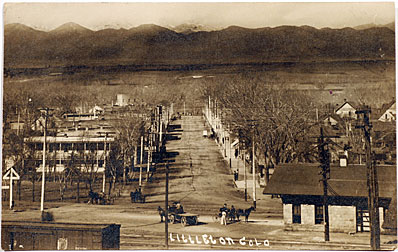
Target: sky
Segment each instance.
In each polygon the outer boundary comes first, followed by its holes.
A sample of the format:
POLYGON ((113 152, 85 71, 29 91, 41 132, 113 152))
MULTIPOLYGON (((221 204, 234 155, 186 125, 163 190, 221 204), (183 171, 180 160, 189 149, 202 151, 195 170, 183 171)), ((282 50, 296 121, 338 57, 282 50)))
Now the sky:
POLYGON ((351 27, 359 25, 372 23, 377 24, 386 24, 395 21, 395 11, 394 2, 354 2, 350 3, 338 2, 331 3, 323 2, 271 2, 200 2, 176 2, 172 3, 160 2, 155 3, 143 2, 115 2, 99 3, 91 2, 79 3, 75 2, 63 3, 40 3, 28 2, 22 3, 6 2, 3 8, 4 24, 15 23, 21 23, 40 30, 51 30, 67 22, 74 22, 93 30, 97 30, 105 28, 129 28, 138 26, 142 24, 153 24, 170 27, 185 23, 201 24, 216 29, 224 28, 233 25, 250 28, 267 27, 273 27, 283 25, 307 25, 319 28, 327 27, 334 28, 351 27))

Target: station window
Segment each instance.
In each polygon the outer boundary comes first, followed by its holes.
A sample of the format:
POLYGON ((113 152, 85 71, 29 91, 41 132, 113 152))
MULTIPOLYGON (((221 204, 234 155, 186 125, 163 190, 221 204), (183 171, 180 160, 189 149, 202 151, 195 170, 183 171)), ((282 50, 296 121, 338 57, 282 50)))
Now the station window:
POLYGON ((76 143, 74 146, 77 151, 83 151, 84 149, 84 143, 76 143))
POLYGON ((301 222, 301 205, 299 204, 293 204, 292 212, 293 218, 293 223, 297 223, 300 224, 301 222))
POLYGON ((66 152, 72 149, 72 144, 68 143, 66 143, 62 144, 62 145, 64 152, 66 152))
POLYGON ((36 143, 36 150, 43 150, 43 144, 41 143, 36 143))
POLYGON ((88 149, 92 152, 94 152, 96 150, 97 146, 97 144, 95 143, 89 143, 88 145, 88 149))
POLYGON ((50 143, 49 146, 49 152, 58 151, 59 149, 59 144, 55 143, 50 143))
POLYGON ((324 219, 323 210, 323 205, 315 205, 315 224, 323 224, 324 219))

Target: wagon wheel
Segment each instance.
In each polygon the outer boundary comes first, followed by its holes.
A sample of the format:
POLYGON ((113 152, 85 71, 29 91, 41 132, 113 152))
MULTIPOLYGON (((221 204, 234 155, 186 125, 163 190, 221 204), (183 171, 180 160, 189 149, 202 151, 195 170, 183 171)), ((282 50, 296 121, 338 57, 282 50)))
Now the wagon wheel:
POLYGON ((169 215, 168 219, 170 223, 173 223, 174 225, 175 221, 175 216, 176 215, 172 214, 170 215, 169 215))
POLYGON ((186 226, 187 224, 187 219, 184 215, 181 219, 181 222, 182 226, 186 226))
POLYGON ((219 216, 217 215, 213 215, 212 218, 214 222, 219 222, 219 216))

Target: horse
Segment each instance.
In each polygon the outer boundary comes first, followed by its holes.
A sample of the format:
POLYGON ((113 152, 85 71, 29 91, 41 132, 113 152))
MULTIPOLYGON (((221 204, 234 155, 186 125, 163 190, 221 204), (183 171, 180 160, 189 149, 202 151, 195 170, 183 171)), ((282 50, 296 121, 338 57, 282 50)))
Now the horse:
POLYGON ((99 193, 95 192, 94 192, 91 190, 90 189, 88 196, 90 198, 88 202, 89 203, 95 204, 93 203, 99 204, 103 198, 99 193))
POLYGON ((249 216, 251 212, 251 211, 255 211, 255 209, 252 205, 250 208, 244 210, 240 209, 238 209, 237 214, 237 218, 239 222, 239 217, 241 216, 245 216, 245 221, 247 224, 249 216))
POLYGON ((165 217, 165 210, 163 209, 159 206, 158 205, 158 210, 157 208, 160 218, 161 218, 161 222, 163 222, 163 218, 165 217))
POLYGON ((238 216, 238 212, 234 209, 236 208, 232 208, 228 211, 227 215, 227 219, 228 218, 230 222, 235 222, 235 220, 236 220, 238 216))
POLYGON ((139 202, 141 203, 145 203, 145 197, 141 192, 141 191, 136 190, 135 192, 131 192, 130 195, 132 204, 133 203, 139 202))

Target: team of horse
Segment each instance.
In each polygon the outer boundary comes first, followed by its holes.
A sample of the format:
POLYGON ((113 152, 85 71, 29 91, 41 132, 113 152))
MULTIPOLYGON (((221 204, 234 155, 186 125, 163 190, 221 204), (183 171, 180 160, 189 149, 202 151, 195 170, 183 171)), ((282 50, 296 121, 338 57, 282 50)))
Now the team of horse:
POLYGON ((103 203, 105 200, 105 198, 103 194, 98 193, 91 190, 90 189, 88 196, 89 200, 88 203, 95 204, 103 204, 103 203))
POLYGON ((248 222, 249 217, 251 212, 256 210, 255 209, 252 205, 250 208, 244 209, 238 209, 236 214, 238 222, 239 221, 241 220, 239 220, 240 216, 244 216, 245 218, 245 222, 248 222))
MULTIPOLYGON (((245 217, 245 222, 247 223, 251 212, 256 210, 255 209, 252 205, 250 208, 244 209, 236 209, 238 210, 232 209, 228 209, 226 218, 231 222, 240 221, 240 217, 243 216, 245 217)), ((218 215, 221 216, 221 213, 218 215)))
MULTIPOLYGON (((104 205, 113 204, 114 202, 115 197, 117 197, 118 196, 111 195, 107 195, 101 192, 102 193, 95 192, 91 190, 90 190, 88 194, 88 197, 89 199, 87 203, 90 204, 99 204, 104 205)), ((120 195, 120 191, 118 195, 119 197, 120 195)))
MULTIPOLYGON (((227 214, 227 218, 228 218, 230 222, 240 221, 240 217, 244 215, 245 219, 246 224, 249 220, 249 217, 252 211, 255 211, 255 209, 252 205, 250 208, 244 209, 238 209, 235 211, 229 211, 227 214)), ((159 205, 157 210, 161 220, 161 222, 163 222, 165 221, 166 211, 161 207, 159 205)))

